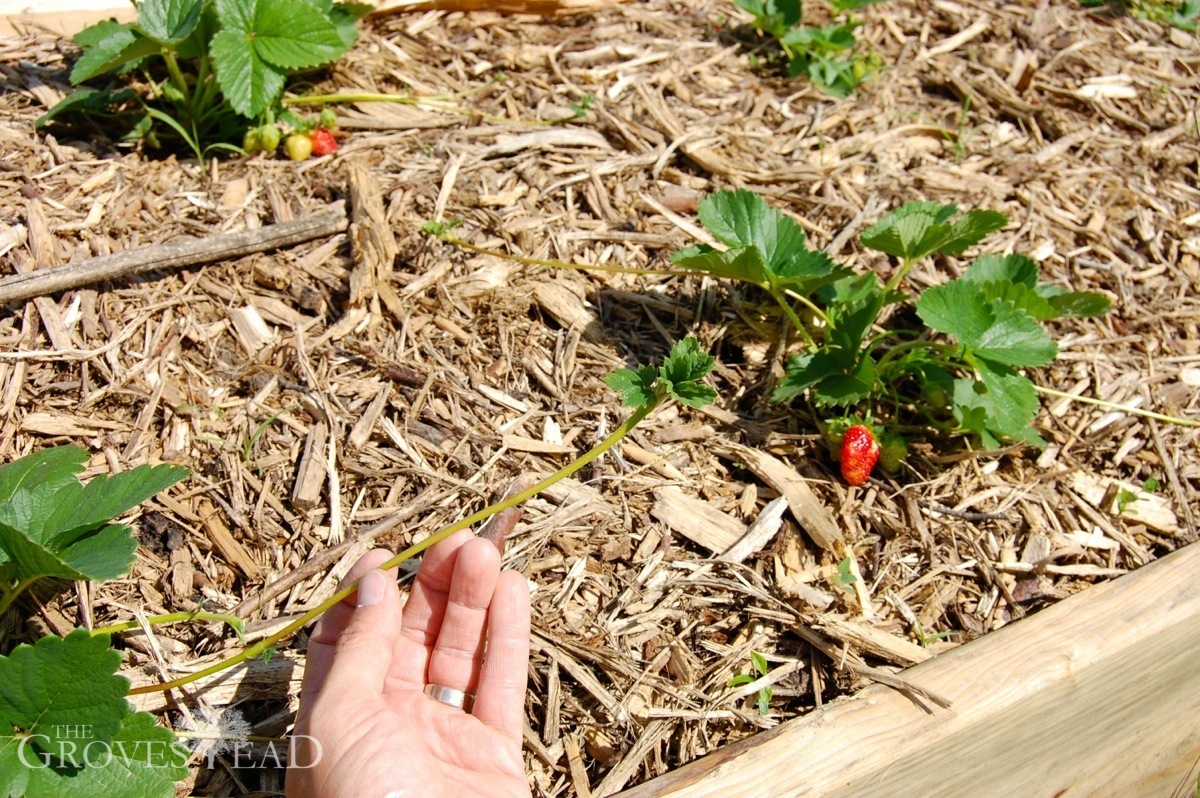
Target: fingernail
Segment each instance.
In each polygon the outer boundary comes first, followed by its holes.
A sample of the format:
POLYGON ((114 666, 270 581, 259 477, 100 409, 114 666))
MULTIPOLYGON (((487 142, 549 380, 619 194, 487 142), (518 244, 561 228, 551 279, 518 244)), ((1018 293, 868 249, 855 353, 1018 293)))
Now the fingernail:
POLYGON ((365 574, 359 582, 357 607, 361 608, 375 605, 382 601, 388 586, 386 577, 380 570, 372 570, 365 574))

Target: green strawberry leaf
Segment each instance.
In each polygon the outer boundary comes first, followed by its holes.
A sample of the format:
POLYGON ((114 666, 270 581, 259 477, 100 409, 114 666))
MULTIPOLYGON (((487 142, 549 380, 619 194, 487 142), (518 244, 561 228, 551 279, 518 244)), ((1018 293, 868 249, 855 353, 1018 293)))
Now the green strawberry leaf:
POLYGON ((790 357, 785 367, 785 375, 773 392, 771 397, 773 402, 787 402, 800 395, 811 386, 833 375, 847 373, 856 366, 858 350, 838 348, 824 348, 814 353, 790 357))
POLYGON ((951 225, 948 220, 958 212, 955 205, 942 206, 931 202, 910 202, 891 212, 861 235, 861 241, 866 246, 910 262, 937 252, 953 255, 959 254, 991 233, 1001 229, 1007 224, 1007 217, 995 211, 971 210, 951 225))
MULTIPOLYGON (((85 486, 71 486, 65 489, 64 502, 71 502, 46 515, 42 524, 41 537, 52 547, 62 547, 68 545, 80 536, 121 515, 162 491, 187 477, 189 473, 186 468, 162 464, 157 466, 142 465, 130 471, 111 475, 99 474, 85 486)), ((31 532, 35 528, 25 527, 31 532)))
POLYGON ((877 275, 873 272, 859 276, 845 278, 834 283, 826 293, 828 300, 827 311, 830 321, 830 327, 825 334, 830 345, 853 351, 860 349, 864 338, 885 305, 904 297, 896 292, 885 292, 880 285, 877 275))
POLYGON ((1103 315, 1111 310, 1111 303, 1109 299, 1100 293, 1084 291, 1069 291, 1050 284, 1041 284, 1036 287, 1037 293, 1046 299, 1056 312, 1056 317, 1072 316, 1079 317, 1093 317, 1103 315))
POLYGON ((1037 285, 1038 267, 1035 261, 1024 255, 1018 254, 1000 255, 995 253, 977 257, 968 267, 962 278, 967 281, 979 283, 987 283, 999 281, 1006 281, 1024 285, 1032 289, 1037 285))
POLYGON ((328 13, 330 19, 334 24, 344 45, 348 49, 354 45, 358 38, 358 32, 357 21, 375 10, 375 6, 370 4, 353 2, 343 2, 332 5, 328 13))
POLYGON ((257 0, 215 0, 215 6, 220 24, 227 29, 244 31, 248 32, 254 30, 254 22, 257 12, 257 0))
POLYGON ((129 26, 109 21, 88 28, 81 34, 90 43, 86 45, 83 53, 73 68, 69 78, 72 85, 77 85, 95 76, 117 68, 129 62, 159 52, 161 48, 157 43, 137 33, 129 26))
POLYGON ((653 401, 655 396, 655 386, 659 372, 651 366, 639 366, 636 371, 628 369, 620 369, 606 376, 604 380, 607 385, 622 394, 622 405, 632 407, 642 407, 653 401))
POLYGON ((187 469, 165 465, 142 466, 121 474, 95 477, 85 486, 77 481, 88 454, 77 446, 45 449, 0 467, 0 563, 11 563, 13 577, 23 582, 48 577, 104 581, 126 574, 137 546, 127 527, 107 522, 120 515, 187 476, 187 469))
POLYGON ((916 302, 916 310, 920 318, 931 328, 954 336, 971 350, 975 356, 1009 366, 1040 366, 1052 361, 1057 353, 1057 345, 1034 319, 1008 302, 1000 299, 989 300, 980 285, 960 279, 925 290, 916 302))
POLYGON ((778 38, 782 36, 788 29, 798 24, 801 19, 801 0, 734 0, 735 5, 751 14, 754 18, 754 26, 763 32, 778 38))
POLYGON ((196 27, 205 4, 203 0, 144 0, 139 5, 138 26, 143 34, 161 45, 172 45, 181 42, 189 36, 196 27))
POLYGON ((705 245, 693 246, 673 254, 670 261, 685 268, 708 272, 716 276, 751 282, 780 298, 787 289, 806 295, 821 287, 849 275, 849 270, 836 264, 826 253, 807 249, 805 232, 795 221, 767 203, 758 195, 746 190, 717 192, 705 198, 699 208, 699 217, 705 228, 731 249, 723 253, 705 245))
POLYGON ((1023 284, 1003 280, 979 283, 985 297, 989 300, 1002 300, 1037 320, 1042 321, 1056 318, 1060 315, 1050 302, 1042 296, 1034 289, 1023 284))
POLYGON ((57 488, 78 482, 76 475, 82 472, 88 459, 88 453, 83 448, 74 446, 63 446, 44 449, 25 456, 0 467, 0 513, 4 512, 5 507, 18 491, 28 491, 43 485, 57 488))
POLYGON ((267 63, 261 58, 252 44, 252 34, 232 29, 225 29, 215 34, 210 43, 210 51, 221 90, 235 111, 245 117, 252 118, 261 114, 282 91, 286 77, 285 71, 267 63))
POLYGON ((333 61, 345 51, 347 46, 335 25, 326 14, 303 0, 274 0, 259 4, 252 33, 254 50, 263 61, 276 67, 291 69, 315 67, 333 61))
POLYGON ((116 735, 129 708, 124 698, 129 688, 129 681, 114 674, 121 663, 120 653, 110 648, 108 635, 93 635, 80 628, 64 638, 45 636, 32 645, 20 644, 7 656, 0 656, 0 722, 8 729, 18 728, 24 735, 32 736, 32 746, 44 753, 59 754, 61 741, 72 740, 110 742, 116 735))
POLYGON ((963 429, 978 434, 986 448, 999 448, 1001 438, 1027 442, 1039 448, 1045 447, 1045 441, 1030 425, 1036 414, 1039 404, 1033 383, 1010 368, 981 361, 978 365, 979 380, 964 378, 955 380, 952 399, 954 415, 963 429))
POLYGON ((106 581, 124 576, 133 562, 137 544, 128 527, 120 525, 108 525, 59 551, 52 551, 26 534, 4 523, 0 523, 0 546, 14 563, 16 576, 24 583, 43 578, 106 581))
POLYGON ((0 657, 0 796, 23 796, 27 798, 170 798, 175 795, 174 782, 186 777, 187 750, 176 744, 170 731, 157 726, 149 713, 134 713, 125 698, 130 682, 114 673, 120 664, 120 655, 109 647, 109 637, 78 630, 63 638, 45 636, 33 646, 20 645, 7 657, 0 657))
POLYGON ((812 394, 813 401, 819 406, 826 407, 832 406, 841 407, 854 405, 870 396, 874 390, 877 380, 875 361, 869 356, 865 354, 850 373, 831 375, 821 380, 814 388, 812 394))
POLYGON ((788 258, 773 268, 775 278, 770 280, 776 293, 789 289, 806 296, 824 285, 830 284, 853 274, 850 270, 837 264, 829 255, 822 251, 800 249, 794 251, 788 258))
POLYGON ((685 338, 674 345, 669 355, 659 369, 658 374, 670 394, 680 403, 694 407, 702 407, 713 402, 717 396, 715 389, 699 381, 712 370, 714 358, 702 350, 698 340, 692 338, 685 338))
POLYGON ((859 26, 855 23, 836 23, 821 27, 807 25, 793 28, 780 38, 780 44, 790 51, 804 51, 811 55, 826 55, 854 48, 857 42, 853 31, 859 26))
POLYGON ((793 258, 796 252, 806 251, 806 234, 795 221, 767 203, 758 195, 747 190, 728 191, 724 190, 708 196, 701 202, 698 213, 703 226, 717 238, 731 248, 753 247, 757 249, 767 270, 776 273, 778 268, 793 258))
POLYGON ((753 247, 744 247, 720 252, 706 245, 698 245, 673 253, 670 257, 670 261, 686 269, 707 272, 717 277, 742 280, 766 288, 770 285, 767 269, 758 250, 753 247))

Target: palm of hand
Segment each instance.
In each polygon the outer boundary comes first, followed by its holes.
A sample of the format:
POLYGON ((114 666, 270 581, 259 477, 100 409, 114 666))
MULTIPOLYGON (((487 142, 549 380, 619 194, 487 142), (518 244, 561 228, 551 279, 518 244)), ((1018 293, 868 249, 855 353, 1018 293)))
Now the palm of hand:
MULTIPOLYGON (((286 792, 292 798, 399 798, 403 796, 530 796, 521 754, 525 678, 528 656, 528 594, 523 578, 512 572, 499 573, 499 557, 492 544, 467 535, 451 537, 431 549, 423 562, 409 600, 402 610, 393 572, 378 603, 357 607, 344 603, 328 611, 311 637, 286 792), (477 693, 473 714, 435 701, 422 692, 428 682, 477 693)), ((388 553, 376 550, 362 559, 346 578, 351 580, 387 559, 388 553)), ((361 603, 368 591, 366 576, 358 594, 361 603)))

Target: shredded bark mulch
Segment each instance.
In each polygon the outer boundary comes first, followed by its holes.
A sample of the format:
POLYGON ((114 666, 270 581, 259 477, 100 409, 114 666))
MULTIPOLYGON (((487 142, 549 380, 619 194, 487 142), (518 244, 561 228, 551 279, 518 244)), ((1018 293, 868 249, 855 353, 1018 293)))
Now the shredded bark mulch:
MULTIPOLYGON (((1069 400, 1047 400, 1037 422, 1050 446, 973 453, 963 440, 918 439, 902 473, 851 489, 841 481, 808 411, 767 401, 787 350, 779 317, 756 290, 706 279, 540 270, 458 250, 420 233, 424 221, 460 219, 463 239, 526 256, 649 268, 700 239, 696 203, 719 187, 750 187, 801 221, 813 242, 856 269, 890 274, 896 264, 857 245, 859 232, 902 201, 926 199, 1006 212, 1011 226, 983 242, 987 250, 1031 254, 1049 282, 1111 296, 1111 315, 1055 322, 1059 361, 1030 375, 1042 386, 1174 416, 1194 417, 1200 385, 1200 137, 1200 48, 1194 35, 1075 4, 892 1, 863 10, 861 33, 886 67, 845 102, 769 71, 732 4, 647 1, 547 17, 437 11, 381 16, 367 22, 359 45, 302 91, 371 91, 435 98, 415 105, 364 103, 343 109, 343 142, 336 155, 299 164, 260 157, 197 162, 110 141, 97 129, 74 135, 35 133, 33 121, 67 92, 74 45, 35 28, 0 41, 0 277, 121 251, 310 217, 346 200, 358 219, 347 233, 199 267, 162 270, 0 307, 0 462, 52 444, 77 443, 93 453, 88 476, 163 461, 190 466, 193 477, 143 506, 134 519, 142 544, 131 576, 99 587, 82 584, 23 602, 29 635, 200 607, 237 612, 256 641, 331 594, 352 563, 374 545, 397 550, 491 501, 519 477, 549 474, 603 438, 626 414, 601 378, 618 366, 660 360, 674 341, 693 334, 716 355, 716 407, 658 411, 614 453, 526 507, 505 555, 529 580, 535 616, 525 756, 537 796, 610 795, 995 629, 1196 540, 1200 478, 1194 429, 1069 400), (751 651, 766 657, 769 679, 729 689, 730 678, 750 671, 751 651), (752 525, 762 535, 739 557, 717 556, 752 525), (773 684, 769 715, 758 714, 756 692, 773 684), (849 542, 846 552, 822 543, 831 527, 849 542), (1139 496, 1117 512, 1122 488, 1139 496)), ((182 726, 234 705, 262 736, 287 733, 303 669, 303 635, 268 663, 174 705, 152 694, 141 705, 182 726)), ((123 636, 127 676, 142 685, 198 668, 238 649, 228 629, 183 625, 123 636)), ((205 767, 200 759, 180 793, 213 796, 282 790, 279 771, 205 767)), ((960 273, 966 259, 942 259, 911 276, 922 286, 960 273)))

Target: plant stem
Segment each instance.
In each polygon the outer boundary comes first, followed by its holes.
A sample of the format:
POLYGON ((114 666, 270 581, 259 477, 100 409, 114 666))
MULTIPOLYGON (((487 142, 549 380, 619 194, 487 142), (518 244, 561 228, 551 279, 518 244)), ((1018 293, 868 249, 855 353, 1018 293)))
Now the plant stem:
POLYGON ((162 54, 166 63, 172 80, 177 86, 183 95, 188 106, 191 106, 192 95, 186 80, 181 71, 173 49, 168 47, 162 50, 162 54))
POLYGON ((540 259, 510 254, 499 250, 495 250, 470 244, 452 235, 444 233, 436 236, 445 242, 472 252, 511 260, 525 265, 586 271, 598 271, 616 273, 672 276, 705 275, 710 273, 697 270, 672 269, 668 270, 648 269, 601 265, 577 264, 550 259, 540 259))
POLYGON ((1034 384, 1035 390, 1040 393, 1118 411, 1149 418, 1186 427, 1200 427, 1200 422, 1166 415, 1141 409, 1097 399, 1068 393, 1034 384))
POLYGON ((816 349, 816 345, 810 334, 794 311, 787 302, 784 296, 763 285, 765 290, 772 296, 783 310, 790 321, 806 342, 811 349, 816 349))
POLYGON ((914 258, 912 259, 903 259, 901 267, 885 286, 885 292, 895 290, 903 278, 911 269, 919 259, 914 258))
MULTIPOLYGON (((380 566, 379 570, 386 570, 407 560, 453 534, 528 499, 576 472, 614 446, 663 401, 665 394, 660 390, 652 401, 639 408, 606 439, 573 462, 524 491, 459 520, 406 549, 380 566)), ((199 671, 158 685, 147 685, 130 690, 130 695, 164 691, 182 686, 257 656, 279 641, 305 626, 330 608, 357 591, 358 582, 354 582, 276 633, 230 658, 199 671)))
MULTIPOLYGON (((244 628, 244 623, 242 619, 233 615, 200 611, 180 612, 149 617, 145 619, 147 625, 151 626, 191 620, 224 622, 240 633, 244 628)), ((109 634, 141 628, 141 623, 136 620, 132 620, 95 628, 91 631, 91 635, 109 634)))
POLYGON ((880 359, 877 365, 877 370, 881 370, 900 354, 916 349, 924 348, 940 352, 953 351, 956 347, 951 344, 942 344, 923 339, 899 343, 887 351, 880 359))
MULTIPOLYGON (((433 98, 425 98, 408 95, 399 95, 364 92, 356 92, 283 98, 280 103, 285 106, 290 105, 374 102, 388 102, 413 105, 428 109, 468 116, 474 116, 477 112, 471 109, 447 104, 433 98)), ((479 115, 483 120, 495 123, 520 124, 537 127, 548 127, 554 123, 549 122, 512 119, 488 115, 479 115)))
POLYGON ((810 309, 822 322, 828 326, 833 326, 831 320, 827 314, 804 295, 789 289, 784 291, 789 297, 800 302, 810 309))

